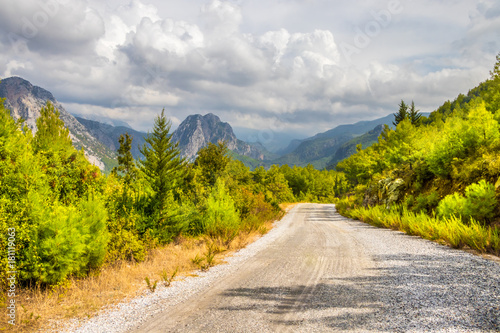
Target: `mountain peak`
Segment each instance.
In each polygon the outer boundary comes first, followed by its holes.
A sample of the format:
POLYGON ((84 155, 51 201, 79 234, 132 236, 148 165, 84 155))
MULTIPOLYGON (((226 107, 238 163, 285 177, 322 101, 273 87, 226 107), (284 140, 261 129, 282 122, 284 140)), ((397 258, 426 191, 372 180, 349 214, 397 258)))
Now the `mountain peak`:
POLYGON ((204 115, 198 114, 189 115, 182 123, 189 123, 197 121, 201 121, 203 123, 208 123, 212 124, 223 123, 218 116, 212 113, 208 113, 204 115))
POLYGON ((5 97, 9 101, 13 104, 17 99, 20 96, 31 94, 36 97, 45 100, 45 101, 49 100, 54 103, 56 102, 54 96, 48 91, 40 87, 32 85, 30 82, 20 77, 11 77, 0 80, 0 95, 5 97))
POLYGON ((220 141, 224 141, 229 149, 239 154, 262 160, 263 158, 263 152, 256 147, 237 139, 231 126, 227 122, 222 122, 218 116, 211 113, 203 115, 197 114, 188 116, 179 126, 173 134, 172 140, 179 143, 179 147, 181 151, 181 155, 189 160, 193 160, 197 155, 198 151, 209 143, 216 143, 220 141))

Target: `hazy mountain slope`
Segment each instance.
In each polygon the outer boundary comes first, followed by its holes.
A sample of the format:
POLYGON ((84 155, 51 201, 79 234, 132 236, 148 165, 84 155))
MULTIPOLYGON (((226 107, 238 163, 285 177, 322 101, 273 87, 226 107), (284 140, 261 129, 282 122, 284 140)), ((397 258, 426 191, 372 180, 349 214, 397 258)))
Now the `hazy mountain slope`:
POLYGON ((372 130, 360 136, 356 137, 345 143, 340 147, 338 148, 333 157, 328 163, 326 168, 329 170, 334 169, 337 163, 346 158, 356 153, 356 145, 361 144, 363 149, 367 148, 376 142, 383 129, 383 125, 379 125, 372 130))
POLYGON ((343 136, 350 136, 352 137, 361 135, 366 133, 370 131, 378 125, 385 124, 391 125, 394 120, 394 116, 395 115, 391 114, 384 117, 373 120, 367 121, 362 121, 352 124, 340 125, 332 129, 325 132, 319 133, 311 137, 301 140, 292 140, 288 146, 284 149, 278 152, 284 155, 292 152, 298 148, 302 142, 314 140, 322 140, 328 138, 333 138, 343 136))
POLYGON ((394 117, 392 114, 385 117, 369 121, 361 121, 354 124, 346 125, 341 125, 322 133, 317 134, 312 137, 302 140, 293 140, 286 149, 282 151, 287 153, 271 162, 282 165, 285 164, 303 166, 310 164, 320 169, 324 168, 331 163, 332 158, 343 145, 354 138, 362 135, 374 129, 377 125, 392 124, 394 117))
POLYGON ((348 134, 344 134, 331 138, 323 138, 305 141, 301 142, 299 146, 292 152, 272 161, 273 163, 281 165, 287 164, 289 165, 306 166, 307 164, 311 164, 315 167, 321 169, 325 167, 332 156, 342 144, 350 140, 353 136, 348 134))
POLYGON ((138 159, 142 155, 139 150, 139 147, 142 147, 145 142, 144 139, 147 133, 136 131, 129 127, 119 126, 114 126, 96 121, 76 117, 77 120, 84 125, 89 132, 111 150, 116 152, 119 147, 119 137, 123 134, 128 133, 133 138, 131 152, 135 159, 138 159))
POLYGON ((87 120, 95 121, 100 123, 110 125, 116 127, 126 127, 130 129, 132 128, 128 123, 122 120, 112 118, 100 115, 87 114, 83 115, 82 114, 72 113, 77 119, 79 118, 87 120))
POLYGON ((394 119, 394 115, 392 114, 387 115, 387 116, 373 120, 367 121, 360 121, 356 123, 352 124, 345 125, 341 125, 334 128, 325 132, 317 134, 309 139, 305 140, 312 140, 316 139, 336 137, 343 134, 351 134, 355 136, 361 135, 373 130, 376 126, 386 124, 392 126, 394 119))

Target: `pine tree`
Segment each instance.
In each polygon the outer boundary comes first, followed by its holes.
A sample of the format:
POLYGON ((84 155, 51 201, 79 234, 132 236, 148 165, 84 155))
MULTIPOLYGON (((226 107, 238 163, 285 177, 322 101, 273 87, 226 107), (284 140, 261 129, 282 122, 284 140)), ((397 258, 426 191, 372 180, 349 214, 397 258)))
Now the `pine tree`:
POLYGON ((422 115, 418 112, 421 110, 416 110, 415 106, 414 101, 412 101, 409 112, 408 113, 408 118, 411 122, 413 126, 414 125, 418 126, 420 122, 421 116, 422 115))
POLYGON ((500 52, 496 57, 496 62, 492 71, 490 71, 491 79, 493 80, 499 78, 500 78, 500 52))
POLYGON ((181 171, 185 160, 181 158, 177 143, 172 143, 172 134, 170 134, 171 123, 164 115, 163 109, 161 115, 157 116, 154 123, 153 132, 147 135, 146 142, 140 151, 143 155, 144 159, 139 161, 140 167, 146 178, 155 193, 155 203, 160 211, 160 216, 162 211, 166 206, 169 191, 179 186, 182 179, 181 171))
POLYGON ((137 178, 137 170, 133 156, 131 152, 131 147, 133 139, 128 133, 120 135, 119 142, 120 146, 118 150, 118 161, 119 165, 117 170, 123 173, 124 177, 124 181, 126 185, 130 185, 133 180, 137 178))
POLYGON ((399 108, 398 112, 394 114, 395 118, 395 119, 393 123, 394 126, 397 126, 399 123, 408 118, 408 107, 402 99, 400 105, 399 103, 399 108))
POLYGON ((51 150, 56 151, 74 149, 69 134, 69 130, 64 126, 64 122, 60 118, 60 113, 49 100, 46 105, 47 106, 41 108, 40 115, 36 122, 37 126, 37 131, 34 138, 34 146, 35 152, 51 150))

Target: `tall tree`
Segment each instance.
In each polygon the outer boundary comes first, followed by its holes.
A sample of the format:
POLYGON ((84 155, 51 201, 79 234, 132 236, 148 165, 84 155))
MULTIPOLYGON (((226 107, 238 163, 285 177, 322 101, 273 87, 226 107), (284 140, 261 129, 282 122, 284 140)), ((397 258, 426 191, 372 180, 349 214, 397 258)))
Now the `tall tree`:
POLYGON ((64 122, 59 118, 60 114, 59 112, 49 100, 46 105, 47 106, 41 108, 40 115, 36 122, 37 126, 37 131, 34 137, 34 148, 36 152, 51 150, 56 151, 72 149, 74 148, 69 134, 69 130, 64 126, 64 122))
POLYGON ((137 170, 133 156, 131 152, 131 147, 133 139, 128 133, 120 135, 119 142, 120 146, 118 150, 118 161, 119 165, 117 171, 123 172, 124 178, 125 185, 129 185, 137 176, 137 170))
POLYGON ((44 171, 48 179, 54 198, 66 204, 73 203, 77 201, 89 191, 98 182, 99 174, 98 168, 90 164, 85 157, 83 150, 79 151, 72 145, 72 141, 69 135, 69 130, 65 128, 64 123, 59 117, 59 112, 49 100, 45 107, 41 107, 40 116, 37 120, 37 131, 33 140, 33 147, 38 160, 44 171))
POLYGON ((395 119, 393 123, 394 126, 397 126, 399 123, 408 118, 408 110, 409 108, 407 104, 402 100, 401 101, 400 105, 399 103, 399 108, 398 112, 394 114, 395 119))
POLYGON ((421 117, 420 110, 416 110, 415 106, 414 101, 412 101, 408 114, 408 119, 411 121, 412 125, 419 125, 421 117))
POLYGON ((490 71, 491 79, 495 79, 500 78, 500 52, 496 57, 496 62, 492 71, 490 71))
POLYGON ((172 134, 170 133, 171 123, 164 115, 164 110, 162 110, 161 115, 157 116, 154 123, 153 132, 148 134, 145 143, 140 151, 143 155, 145 159, 139 160, 140 167, 155 193, 155 202, 160 211, 165 210, 169 191, 179 186, 182 179, 181 171, 185 160, 181 158, 177 143, 172 142, 172 134))

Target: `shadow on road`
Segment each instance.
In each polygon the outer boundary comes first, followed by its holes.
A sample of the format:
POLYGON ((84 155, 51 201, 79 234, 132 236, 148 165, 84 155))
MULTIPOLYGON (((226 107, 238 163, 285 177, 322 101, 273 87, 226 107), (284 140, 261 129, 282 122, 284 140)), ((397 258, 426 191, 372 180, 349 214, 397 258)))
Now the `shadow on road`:
POLYGON ((380 309, 376 295, 370 288, 365 288, 362 284, 356 285, 320 283, 313 286, 298 285, 290 287, 270 287, 230 289, 222 295, 229 298, 245 298, 246 301, 228 303, 239 303, 243 305, 223 307, 218 309, 233 311, 255 311, 264 312, 270 315, 274 323, 289 326, 296 326, 310 320, 312 325, 317 321, 339 329, 348 329, 368 327, 372 320, 373 315, 380 309), (308 316, 309 312, 328 312, 331 308, 336 308, 340 314, 330 318, 314 316, 308 316))
POLYGON ((500 332, 500 277, 498 264, 487 265, 479 258, 453 260, 453 256, 416 255, 402 254, 396 255, 378 256, 375 260, 390 263, 386 268, 376 269, 371 276, 348 278, 329 278, 313 286, 240 288, 227 290, 222 296, 228 298, 227 304, 242 304, 219 308, 228 311, 255 311, 264 312, 270 315, 274 323, 288 326, 311 325, 315 327, 325 326, 335 330, 350 330, 401 331, 416 330, 432 331, 439 330, 500 332))

